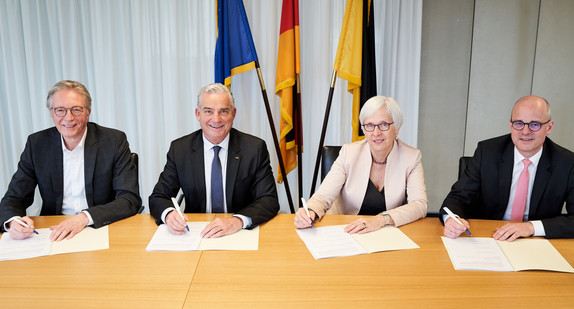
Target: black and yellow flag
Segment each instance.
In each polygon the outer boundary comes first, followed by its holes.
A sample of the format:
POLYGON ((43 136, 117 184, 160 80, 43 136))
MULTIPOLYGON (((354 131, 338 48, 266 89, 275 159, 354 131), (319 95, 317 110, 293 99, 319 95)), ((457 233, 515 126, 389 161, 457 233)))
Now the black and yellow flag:
POLYGON ((348 81, 348 91, 353 94, 352 120, 353 136, 353 141, 359 140, 364 138, 361 133, 359 119, 359 113, 364 102, 373 96, 377 95, 376 82, 375 48, 374 33, 373 5, 372 0, 348 0, 346 6, 345 13, 334 66, 334 70, 337 71, 338 76, 348 81))

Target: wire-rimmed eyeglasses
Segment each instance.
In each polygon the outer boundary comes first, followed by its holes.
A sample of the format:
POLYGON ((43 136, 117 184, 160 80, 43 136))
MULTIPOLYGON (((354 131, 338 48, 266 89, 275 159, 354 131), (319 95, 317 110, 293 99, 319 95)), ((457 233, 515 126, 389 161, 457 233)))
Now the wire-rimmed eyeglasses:
POLYGON ((52 109, 54 113, 57 117, 62 117, 66 116, 68 110, 70 110, 71 114, 74 116, 80 116, 84 111, 85 107, 81 106, 74 106, 70 108, 59 107, 53 108, 52 109))

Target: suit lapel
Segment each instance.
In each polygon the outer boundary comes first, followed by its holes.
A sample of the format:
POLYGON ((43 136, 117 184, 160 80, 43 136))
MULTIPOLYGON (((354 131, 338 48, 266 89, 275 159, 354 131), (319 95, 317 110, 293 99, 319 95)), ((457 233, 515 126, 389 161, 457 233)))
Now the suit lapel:
POLYGON ((84 170, 85 190, 88 207, 94 206, 93 203, 93 186, 93 181, 96 161, 97 157, 98 149, 98 145, 96 135, 96 127, 88 123, 88 130, 85 142, 84 153, 84 170))
POLYGON ((54 133, 52 137, 49 142, 49 154, 48 158, 53 158, 53 163, 51 166, 51 175, 53 187, 53 191, 55 196, 56 207, 55 212, 57 214, 61 214, 62 210, 64 185, 63 187, 63 154, 61 136, 55 127, 54 129, 54 133))
POLYGON ((551 166, 551 161, 548 146, 546 142, 538 165, 532 190, 531 195, 529 213, 529 218, 536 217, 532 215, 535 214, 539 203, 543 193, 546 187, 552 173, 551 166))
MULTIPOLYGON (((194 138, 191 143, 190 152, 190 158, 192 166, 192 171, 198 171, 193 173, 194 183, 197 184, 197 191, 199 199, 199 205, 201 214, 206 212, 206 194, 204 152, 203 135, 201 131, 194 138)), ((187 196, 193 196, 191 193, 187 194, 183 193, 187 196)))
POLYGON ((500 174, 498 175, 499 181, 499 206, 497 210, 497 218, 502 219, 506 210, 509 200, 510 191, 512 179, 513 166, 514 162, 514 145, 511 141, 507 146, 504 152, 501 157, 498 170, 500 174))
MULTIPOLYGON (((393 184, 402 184, 402 181, 393 181, 389 178, 394 175, 392 167, 402 166, 400 163, 401 158, 400 158, 398 146, 398 141, 399 140, 395 139, 393 146, 387 158, 387 165, 385 170, 384 181, 385 191, 384 189, 385 200, 388 205, 397 198, 391 195, 395 192, 401 192, 405 191, 395 188, 393 184)), ((367 182, 367 186, 370 181, 369 176, 372 163, 372 159, 370 150, 365 158, 363 155, 360 160, 364 160, 364 162, 368 163, 367 182)), ((359 205, 359 211, 361 206, 359 205)))
POLYGON ((225 195, 227 207, 227 212, 235 212, 233 208, 232 200, 234 189, 241 160, 241 148, 238 134, 233 128, 230 133, 229 147, 227 161, 226 182, 225 195))

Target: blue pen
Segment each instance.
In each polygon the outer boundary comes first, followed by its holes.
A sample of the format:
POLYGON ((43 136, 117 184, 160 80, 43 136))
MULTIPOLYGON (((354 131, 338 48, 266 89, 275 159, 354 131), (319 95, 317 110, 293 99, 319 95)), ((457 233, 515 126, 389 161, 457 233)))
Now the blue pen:
MULTIPOLYGON (((310 214, 308 208, 308 207, 305 200, 303 199, 305 198, 301 198, 301 199, 303 206, 304 209, 308 217, 310 218, 310 214)), ((311 227, 313 227, 313 220, 311 223, 311 227)))
MULTIPOLYGON (((179 205, 176 199, 172 197, 171 199, 175 209, 176 209, 177 212, 181 217, 185 222, 185 219, 182 212, 181 211, 179 207, 179 205)), ((190 231, 189 228, 186 223, 186 230, 189 231, 190 231)))
MULTIPOLYGON (((17 218, 12 219, 21 225, 27 228, 29 228, 31 227, 24 222, 17 218)), ((40 234, 34 229, 33 232, 36 234, 40 234)))
MULTIPOLYGON (((464 226, 460 220, 459 221, 455 214, 446 207, 443 207, 443 208, 447 213, 449 217, 453 219, 458 223, 464 226)), ((472 235, 468 229, 469 228, 465 228, 465 230, 471 237, 472 235)))

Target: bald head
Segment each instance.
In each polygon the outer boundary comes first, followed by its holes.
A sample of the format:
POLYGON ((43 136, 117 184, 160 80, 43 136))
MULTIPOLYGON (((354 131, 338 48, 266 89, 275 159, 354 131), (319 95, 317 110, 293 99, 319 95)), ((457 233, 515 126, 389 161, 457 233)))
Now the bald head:
POLYGON ((554 124, 550 117, 550 107, 547 101, 541 97, 531 95, 520 98, 514 105, 511 115, 510 123, 511 137, 516 148, 525 158, 529 158, 542 149, 546 136, 550 134, 554 124), (523 125, 513 126, 513 121, 523 125))
POLYGON ((533 108, 540 109, 540 111, 545 111, 547 117, 546 121, 551 119, 551 111, 550 106, 546 99, 542 97, 537 96, 533 95, 528 95, 530 96, 525 96, 516 101, 513 107, 511 114, 511 120, 514 119, 513 116, 515 110, 519 105, 521 106, 525 105, 529 108, 533 108))

